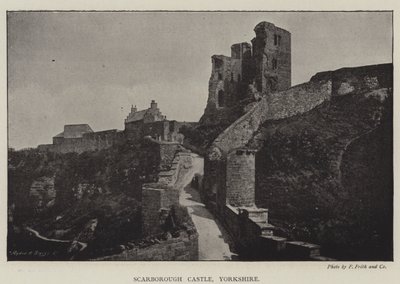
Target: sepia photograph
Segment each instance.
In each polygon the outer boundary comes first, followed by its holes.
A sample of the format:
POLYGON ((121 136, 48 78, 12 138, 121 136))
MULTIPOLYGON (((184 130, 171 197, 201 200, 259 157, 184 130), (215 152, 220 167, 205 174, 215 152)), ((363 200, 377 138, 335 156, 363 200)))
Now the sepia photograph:
POLYGON ((95 261, 187 261, 286 262, 393 261, 394 180, 393 155, 393 11, 55 11, 15 11, 6 12, 7 82, 7 261, 95 261))

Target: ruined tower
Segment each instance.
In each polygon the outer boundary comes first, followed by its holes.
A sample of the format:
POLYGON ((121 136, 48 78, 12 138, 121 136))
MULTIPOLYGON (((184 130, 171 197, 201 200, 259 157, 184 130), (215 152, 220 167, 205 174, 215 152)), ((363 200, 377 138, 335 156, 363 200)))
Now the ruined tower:
POLYGON ((255 28, 256 37, 252 40, 253 48, 253 55, 255 67, 255 83, 257 90, 263 94, 268 94, 272 92, 280 91, 288 89, 291 85, 291 36, 289 32, 274 25, 274 24, 266 22, 260 22, 255 28))
POLYGON ((199 122, 204 125, 229 125, 247 111, 247 106, 261 97, 271 93, 288 89, 291 85, 291 52, 290 33, 283 29, 276 27, 273 23, 261 22, 254 29, 256 36, 252 41, 252 45, 246 42, 239 43, 231 45, 231 56, 217 55, 212 55, 212 70, 209 82, 209 92, 207 104, 204 114, 199 122))

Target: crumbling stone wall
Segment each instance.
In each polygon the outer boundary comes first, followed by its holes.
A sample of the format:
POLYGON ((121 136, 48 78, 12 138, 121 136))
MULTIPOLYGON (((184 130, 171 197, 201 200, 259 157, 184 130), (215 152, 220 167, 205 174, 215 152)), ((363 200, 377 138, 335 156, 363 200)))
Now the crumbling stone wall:
POLYGON ((252 41, 253 45, 245 42, 231 45, 231 57, 220 55, 214 55, 212 58, 212 71, 209 83, 209 94, 206 108, 204 114, 200 120, 200 124, 205 125, 228 125, 244 114, 248 110, 251 103, 260 99, 262 95, 267 96, 275 92, 286 90, 291 86, 291 44, 290 33, 270 23, 262 22, 254 28, 256 36, 252 41))
POLYGON ((343 68, 333 71, 320 72, 315 75, 310 80, 316 82, 331 80, 332 82, 332 97, 355 94, 360 94, 382 88, 386 88, 391 89, 393 84, 393 64, 380 64, 378 65, 373 65, 351 68, 343 68))
POLYGON ((218 121, 229 120, 229 112, 227 112, 225 107, 230 101, 229 85, 231 70, 231 58, 226 56, 220 55, 212 55, 212 70, 211 75, 209 81, 209 85, 208 89, 209 93, 207 104, 205 111, 205 115, 199 121, 204 124, 213 124, 216 118, 218 121))
POLYGON ((201 124, 211 125, 221 123, 232 123, 242 112, 242 106, 238 102, 249 98, 247 90, 248 84, 252 83, 254 75, 253 65, 253 60, 251 54, 251 45, 248 43, 238 43, 231 46, 231 57, 220 55, 214 55, 212 58, 212 71, 209 83, 209 95, 205 112, 200 121, 201 124))

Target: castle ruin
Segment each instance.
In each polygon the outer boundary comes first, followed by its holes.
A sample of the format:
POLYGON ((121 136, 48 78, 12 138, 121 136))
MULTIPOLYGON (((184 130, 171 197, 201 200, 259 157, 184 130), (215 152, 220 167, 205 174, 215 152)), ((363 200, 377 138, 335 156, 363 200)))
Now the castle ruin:
MULTIPOLYGON (((204 158, 204 174, 202 195, 208 206, 224 224, 227 229, 235 238, 237 243, 244 248, 243 252, 259 255, 262 249, 268 248, 268 255, 285 251, 286 256, 302 259, 322 260, 326 258, 319 255, 319 246, 305 242, 289 241, 285 238, 274 235, 277 228, 269 223, 268 209, 269 200, 274 189, 265 187, 270 184, 266 175, 266 163, 271 162, 265 157, 267 134, 262 131, 269 125, 281 120, 304 114, 324 105, 327 109, 330 104, 336 104, 345 96, 364 103, 363 96, 371 97, 382 92, 383 96, 390 97, 392 85, 392 64, 373 65, 355 68, 345 68, 334 71, 318 73, 308 82, 291 87, 290 33, 266 22, 262 22, 255 27, 256 36, 252 41, 252 46, 247 43, 233 44, 231 57, 216 55, 212 57, 212 73, 209 83, 209 95, 206 109, 199 123, 204 127, 216 125, 226 127, 207 148, 207 153, 204 158)), ((378 98, 369 102, 367 114, 382 111, 382 100, 378 98)), ((370 123, 369 127, 373 128, 380 123, 371 118, 361 120, 370 123)), ((339 185, 341 178, 340 172, 337 177, 339 185)), ((272 126, 270 132, 274 131, 272 126)))
MULTIPOLYGON (((212 55, 212 68, 207 105, 200 122, 203 126, 223 125, 227 128, 214 140, 204 158, 204 177, 201 194, 208 206, 235 238, 236 242, 254 252, 260 248, 269 249, 277 253, 284 251, 300 259, 319 260, 327 259, 319 255, 319 246, 305 242, 289 241, 285 238, 274 235, 277 228, 269 223, 268 208, 259 200, 266 200, 270 197, 260 189, 267 182, 264 177, 265 171, 260 161, 266 163, 263 154, 265 138, 259 130, 271 121, 281 120, 303 114, 339 97, 360 93, 367 94, 378 91, 388 97, 390 92, 392 81, 391 77, 392 65, 368 66, 350 70, 344 69, 320 73, 313 77, 309 82, 291 87, 291 34, 269 22, 261 22, 254 29, 256 35, 251 44, 245 42, 231 45, 231 57, 220 55, 212 55)), ((120 139, 137 140, 147 137, 155 144, 160 143, 160 149, 176 147, 168 142, 182 143, 184 137, 178 130, 187 123, 167 120, 158 107, 156 101, 151 101, 150 108, 138 111, 133 105, 125 121, 125 131, 110 130, 103 132, 95 132, 87 125, 66 125, 63 132, 53 138, 53 144, 48 148, 63 152, 94 150, 108 147, 120 139)), ((158 184, 144 189, 144 205, 145 231, 152 233, 160 229, 160 210, 170 205, 170 200, 166 198, 173 191, 158 184)))
POLYGON ((252 45, 246 42, 231 45, 231 56, 217 55, 212 55, 212 71, 209 83, 209 94, 206 108, 203 116, 199 122, 204 125, 230 124, 247 111, 246 106, 257 101, 262 97, 278 91, 282 91, 288 89, 291 85, 291 36, 289 32, 270 23, 266 22, 261 22, 255 28, 256 37, 252 39, 252 45))

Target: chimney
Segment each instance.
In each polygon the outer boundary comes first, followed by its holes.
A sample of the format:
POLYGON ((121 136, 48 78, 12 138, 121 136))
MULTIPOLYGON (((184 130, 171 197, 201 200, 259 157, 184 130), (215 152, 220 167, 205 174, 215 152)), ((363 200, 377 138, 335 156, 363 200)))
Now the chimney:
POLYGON ((151 104, 151 109, 157 109, 157 104, 154 99, 153 101, 152 99, 151 104))

